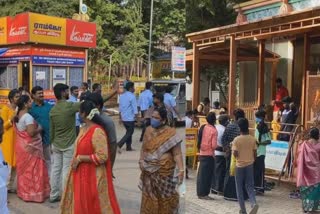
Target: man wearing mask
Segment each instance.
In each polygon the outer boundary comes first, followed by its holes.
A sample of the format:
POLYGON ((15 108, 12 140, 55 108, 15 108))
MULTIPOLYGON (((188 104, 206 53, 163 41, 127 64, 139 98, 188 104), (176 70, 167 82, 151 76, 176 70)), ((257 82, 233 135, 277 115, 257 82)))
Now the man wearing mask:
POLYGON ((43 150, 44 156, 48 171, 48 175, 50 176, 51 166, 51 145, 50 138, 49 133, 50 135, 49 118, 49 114, 53 106, 46 102, 44 100, 43 88, 39 86, 36 86, 32 88, 31 92, 33 100, 32 107, 29 112, 34 119, 35 119, 38 124, 40 124, 43 129, 42 135, 43 143, 43 150))
POLYGON ((74 149, 74 143, 76 138, 76 134, 75 115, 79 111, 80 107, 80 102, 72 103, 74 102, 68 102, 69 96, 69 88, 66 84, 59 83, 54 86, 54 93, 57 100, 56 105, 52 109, 50 113, 50 142, 52 143, 53 159, 53 163, 50 182, 51 186, 50 201, 52 203, 60 201, 60 192, 64 189, 66 181, 67 176, 73 155, 74 149), (62 176, 62 183, 61 181, 61 174, 62 176), (62 188, 60 185, 62 184, 62 188))
MULTIPOLYGON (((68 101, 71 102, 75 103, 78 102, 79 90, 80 89, 76 86, 72 86, 70 89, 71 96, 70 96, 68 101)), ((78 136, 80 128, 81 121, 79 116, 79 112, 77 112, 76 115, 76 135, 78 136)))
POLYGON ((134 94, 134 83, 129 81, 126 85, 126 91, 120 96, 119 101, 120 119, 119 117, 120 121, 121 124, 122 122, 126 129, 126 133, 123 137, 118 143, 119 150, 120 149, 121 149, 124 144, 126 143, 126 151, 133 151, 132 146, 132 136, 134 132, 135 121, 138 113, 137 104, 136 98, 134 94))

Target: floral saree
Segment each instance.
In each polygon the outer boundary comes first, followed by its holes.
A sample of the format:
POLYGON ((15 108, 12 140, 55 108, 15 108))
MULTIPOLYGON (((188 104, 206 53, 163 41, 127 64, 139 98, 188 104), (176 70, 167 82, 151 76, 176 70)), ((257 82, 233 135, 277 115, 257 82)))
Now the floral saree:
POLYGON ((177 180, 174 176, 174 173, 176 165, 172 151, 175 146, 180 146, 181 140, 176 134, 175 128, 166 127, 160 130, 156 130, 151 127, 148 127, 145 134, 142 149, 142 158, 143 158, 141 178, 139 187, 142 191, 141 214, 174 214, 178 213, 179 207, 179 195, 176 190, 177 184, 177 180))
POLYGON ((71 167, 67 179, 66 187, 64 191, 61 203, 61 214, 121 214, 117 200, 113 185, 110 159, 106 135, 101 127, 94 125, 85 132, 81 129, 76 142, 76 147, 74 157, 75 159, 79 155, 87 155, 91 157, 92 162, 88 163, 83 162, 79 164, 77 169, 74 171, 71 167))

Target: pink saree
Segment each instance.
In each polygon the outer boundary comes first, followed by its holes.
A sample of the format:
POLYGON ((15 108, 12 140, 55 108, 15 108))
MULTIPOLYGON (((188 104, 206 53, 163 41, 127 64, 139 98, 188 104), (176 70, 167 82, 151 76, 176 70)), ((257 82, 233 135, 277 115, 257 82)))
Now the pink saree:
POLYGON ((49 197, 50 191, 48 172, 45 162, 43 154, 42 140, 40 134, 35 135, 37 136, 32 137, 25 131, 19 131, 15 125, 16 137, 16 141, 15 145, 16 157, 17 179, 17 194, 22 200, 30 202, 44 202, 45 199, 49 197))
POLYGON ((308 140, 299 145, 298 159, 297 180, 297 185, 298 187, 305 186, 311 186, 320 183, 320 142, 316 142, 315 140, 308 140))

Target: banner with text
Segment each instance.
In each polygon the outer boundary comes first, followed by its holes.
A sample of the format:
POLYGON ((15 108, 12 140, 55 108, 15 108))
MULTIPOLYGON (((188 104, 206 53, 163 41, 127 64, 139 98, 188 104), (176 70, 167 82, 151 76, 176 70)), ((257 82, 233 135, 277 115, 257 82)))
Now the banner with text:
POLYGON ((39 43, 50 44, 65 45, 66 41, 66 19, 38 14, 30 13, 29 15, 30 37, 30 41, 39 43))
POLYGON ((7 43, 10 44, 26 42, 28 42, 29 39, 28 16, 30 14, 26 13, 21 13, 23 14, 19 14, 14 17, 7 17, 7 43))
POLYGON ((186 72, 186 48, 181 47, 177 47, 173 46, 172 49, 172 55, 171 70, 174 72, 186 72))
POLYGON ((272 141, 272 143, 266 147, 267 152, 266 150, 265 165, 267 169, 270 169, 280 171, 281 171, 286 159, 288 152, 288 147, 289 149, 288 142, 282 141, 272 141))
POLYGON ((66 45, 80 47, 92 47, 92 48, 96 47, 96 25, 93 23, 88 23, 75 20, 72 20, 68 19, 66 23, 67 32, 66 37, 66 45))

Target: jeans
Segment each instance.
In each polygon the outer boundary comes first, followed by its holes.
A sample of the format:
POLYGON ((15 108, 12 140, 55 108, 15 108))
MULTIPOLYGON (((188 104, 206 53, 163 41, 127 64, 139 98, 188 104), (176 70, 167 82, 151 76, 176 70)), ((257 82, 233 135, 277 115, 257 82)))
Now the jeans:
POLYGON ((135 122, 133 121, 123 121, 123 125, 124 125, 126 129, 126 133, 123 137, 118 143, 118 145, 121 149, 122 147, 126 142, 127 149, 133 149, 131 148, 132 140, 132 136, 134 132, 134 128, 135 122))
POLYGON ((48 176, 50 177, 51 171, 51 144, 43 144, 43 152, 47 168, 48 172, 48 176))
POLYGON ((51 186, 50 199, 53 200, 59 198, 61 194, 59 193, 64 190, 66 182, 67 177, 73 156, 74 150, 74 145, 73 145, 66 149, 59 149, 53 146, 53 163, 50 182, 51 186), (61 189, 61 185, 62 183, 62 187, 61 189))
POLYGON ((256 203, 256 201, 254 189, 254 181, 253 168, 253 164, 250 165, 245 167, 236 167, 235 177, 236 183, 236 188, 238 200, 240 207, 242 212, 246 213, 245 201, 244 199, 243 186, 245 185, 249 198, 250 203, 252 208, 256 203))

